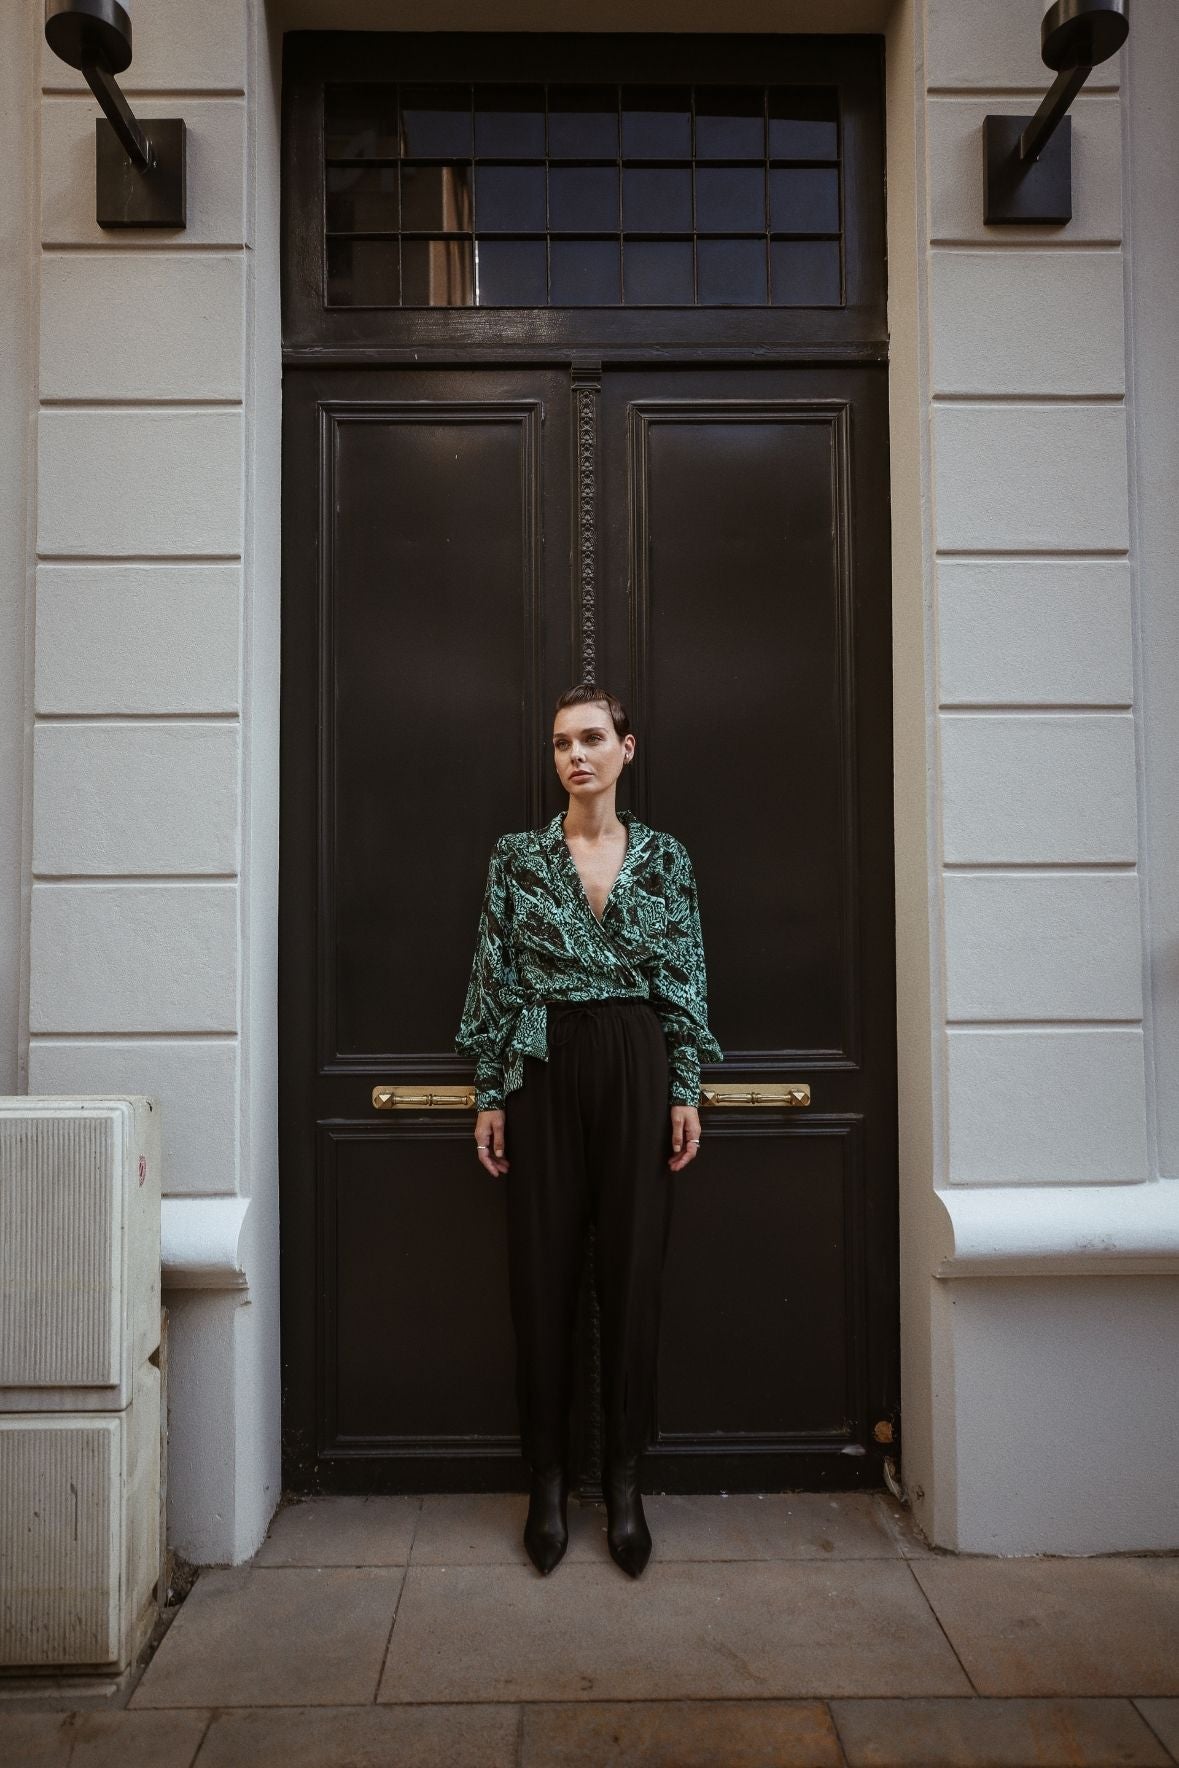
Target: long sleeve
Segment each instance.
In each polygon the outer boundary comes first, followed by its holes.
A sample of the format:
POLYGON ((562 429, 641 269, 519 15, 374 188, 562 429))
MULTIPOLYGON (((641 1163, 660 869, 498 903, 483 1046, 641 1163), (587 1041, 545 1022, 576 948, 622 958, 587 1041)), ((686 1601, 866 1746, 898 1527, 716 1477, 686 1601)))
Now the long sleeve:
POLYGON ((508 1007, 505 997, 510 971, 509 932, 509 906, 502 838, 495 845, 490 859, 477 933, 476 947, 455 1047, 456 1052, 475 1058, 476 1110, 503 1108, 504 1102, 503 1048, 508 1007))
POLYGON ((698 1104, 701 1059, 723 1061, 723 1050, 709 1029, 707 1011, 707 982, 696 881, 688 854, 681 846, 669 896, 667 938, 659 964, 651 975, 651 1001, 663 1024, 669 1055, 669 1103, 698 1104))

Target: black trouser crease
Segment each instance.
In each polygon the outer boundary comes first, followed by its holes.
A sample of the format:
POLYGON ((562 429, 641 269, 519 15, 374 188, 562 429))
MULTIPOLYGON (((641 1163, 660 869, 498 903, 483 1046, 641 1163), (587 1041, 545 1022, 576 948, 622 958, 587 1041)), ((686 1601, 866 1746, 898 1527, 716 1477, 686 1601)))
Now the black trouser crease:
POLYGON ((547 1003, 549 1060, 524 1057, 524 1085, 505 1096, 510 1301, 516 1341, 516 1392, 523 1454, 535 1468, 568 1463, 575 1317, 587 1226, 592 1220, 596 1231, 595 1277, 600 1317, 604 1451, 609 1461, 647 1448, 655 1429, 655 1382, 661 1311, 662 1275, 670 1232, 672 1190, 668 1055, 663 1027, 649 1000, 631 997, 547 1003))

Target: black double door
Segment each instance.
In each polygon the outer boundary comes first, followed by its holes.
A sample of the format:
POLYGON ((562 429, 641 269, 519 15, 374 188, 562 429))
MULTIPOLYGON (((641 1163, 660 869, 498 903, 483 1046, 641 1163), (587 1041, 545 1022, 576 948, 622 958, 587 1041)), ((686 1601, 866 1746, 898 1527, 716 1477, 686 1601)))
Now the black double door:
POLYGON ((473 1157, 473 1111, 435 1098, 470 1081, 470 1067, 453 1054, 488 854, 498 834, 547 821, 565 802, 549 758, 553 701, 568 684, 592 675, 627 701, 639 742, 620 803, 687 844, 699 881, 712 1025, 727 1055, 702 1078, 729 1095, 702 1105, 702 1156, 677 1177, 658 1381, 658 1435, 646 1461, 654 1485, 681 1490, 877 1485, 898 1437, 896 1116, 886 369, 882 362, 567 360, 489 364, 461 354, 424 365, 289 360, 285 387, 280 1083, 285 1479, 295 1489, 416 1490, 514 1487, 523 1480, 514 1408, 503 1192, 473 1157), (420 1102, 378 1109, 380 1090, 420 1102))

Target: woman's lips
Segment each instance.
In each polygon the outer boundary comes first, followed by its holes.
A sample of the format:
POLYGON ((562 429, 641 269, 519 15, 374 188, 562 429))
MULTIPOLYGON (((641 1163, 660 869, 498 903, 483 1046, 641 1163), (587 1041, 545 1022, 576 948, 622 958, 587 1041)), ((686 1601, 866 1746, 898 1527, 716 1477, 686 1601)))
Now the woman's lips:
POLYGON ((572 773, 571 778, 578 779, 592 777, 587 769, 572 773))

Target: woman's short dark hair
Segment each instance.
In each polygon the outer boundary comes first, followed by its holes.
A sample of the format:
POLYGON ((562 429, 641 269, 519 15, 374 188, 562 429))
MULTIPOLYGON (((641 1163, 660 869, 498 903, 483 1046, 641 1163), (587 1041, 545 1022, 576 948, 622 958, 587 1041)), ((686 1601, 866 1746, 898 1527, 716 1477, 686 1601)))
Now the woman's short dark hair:
POLYGON ((620 741, 631 731, 631 725, 626 708, 618 697, 604 688, 592 682, 583 682, 561 694, 555 705, 554 714, 567 706, 601 703, 607 707, 616 733, 620 741))

